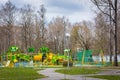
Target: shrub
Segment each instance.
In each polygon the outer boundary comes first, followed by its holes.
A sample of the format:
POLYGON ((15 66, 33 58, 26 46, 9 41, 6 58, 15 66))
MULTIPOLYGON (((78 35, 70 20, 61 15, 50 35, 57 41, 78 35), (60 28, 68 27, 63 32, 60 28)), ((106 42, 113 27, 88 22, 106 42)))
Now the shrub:
MULTIPOLYGON (((68 65, 68 61, 64 61, 63 63, 63 67, 67 67, 68 65)), ((72 67, 73 66, 73 62, 71 61, 69 61, 69 67, 72 67)))

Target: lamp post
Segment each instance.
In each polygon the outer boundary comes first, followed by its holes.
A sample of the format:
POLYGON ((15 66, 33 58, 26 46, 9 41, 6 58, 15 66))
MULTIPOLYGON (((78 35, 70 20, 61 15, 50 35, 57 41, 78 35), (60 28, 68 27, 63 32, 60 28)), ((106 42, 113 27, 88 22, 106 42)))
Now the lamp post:
POLYGON ((66 51, 67 49, 66 53, 67 51, 68 61, 68 66, 67 64, 68 68, 70 66, 69 63, 69 55, 70 57, 69 53, 70 51, 69 46, 69 42, 70 34, 68 33, 65 34, 66 38, 66 43, 67 47, 66 51))
POLYGON ((56 41, 57 39, 55 35, 54 40, 54 52, 56 53, 57 52, 57 48, 56 43, 57 45, 56 41))

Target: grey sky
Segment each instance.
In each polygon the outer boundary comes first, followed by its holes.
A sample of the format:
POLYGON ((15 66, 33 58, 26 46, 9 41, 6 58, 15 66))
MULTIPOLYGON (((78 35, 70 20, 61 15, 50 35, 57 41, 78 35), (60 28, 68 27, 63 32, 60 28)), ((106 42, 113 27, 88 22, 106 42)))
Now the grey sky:
MULTIPOLYGON (((62 17, 64 16, 69 19, 69 21, 73 23, 78 22, 85 20, 90 21, 94 21, 95 14, 93 10, 94 8, 90 0, 11 0, 14 4, 20 7, 24 5, 25 4, 30 4, 36 8, 37 10, 41 4, 44 4, 47 11, 46 12, 46 20, 48 21, 52 20, 53 17, 59 17, 57 16, 62 17)), ((7 1, 9 0, 0 0, 0 4, 3 4, 7 1)))

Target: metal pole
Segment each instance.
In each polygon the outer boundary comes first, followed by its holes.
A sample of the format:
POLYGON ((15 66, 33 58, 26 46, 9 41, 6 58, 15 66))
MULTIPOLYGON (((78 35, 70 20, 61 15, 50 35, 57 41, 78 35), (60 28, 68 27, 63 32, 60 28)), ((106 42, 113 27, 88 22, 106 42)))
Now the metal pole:
MULTIPOLYGON (((64 34, 63 34, 63 39, 64 41, 63 41, 64 43, 63 44, 65 45, 63 47, 64 47, 63 49, 65 50, 66 49, 66 39, 65 39, 65 34, 66 32, 65 31, 66 31, 66 27, 65 27, 66 25, 65 25, 65 21, 64 21, 64 29, 63 29, 63 32, 64 34)), ((65 68, 64 78, 66 80, 66 68, 65 68)), ((63 53, 65 53, 64 50, 63 53)), ((64 55, 66 55, 64 54, 64 55)))
POLYGON ((69 67, 69 50, 68 52, 68 69, 69 67))

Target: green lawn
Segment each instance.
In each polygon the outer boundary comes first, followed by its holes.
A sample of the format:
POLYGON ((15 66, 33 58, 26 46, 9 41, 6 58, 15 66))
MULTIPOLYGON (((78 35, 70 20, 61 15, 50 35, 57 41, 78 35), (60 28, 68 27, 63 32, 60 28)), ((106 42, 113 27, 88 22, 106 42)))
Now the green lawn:
POLYGON ((98 75, 94 76, 91 76, 89 77, 98 78, 110 80, 120 80, 120 75, 98 75))
POLYGON ((74 67, 70 68, 66 68, 58 70, 55 71, 57 72, 65 74, 76 75, 89 74, 95 74, 99 72, 101 70, 97 68, 86 68, 82 67, 84 68, 78 67, 74 67))
POLYGON ((45 77, 42 75, 38 74, 36 70, 32 68, 0 68, 0 80, 33 80, 41 78, 45 77))

